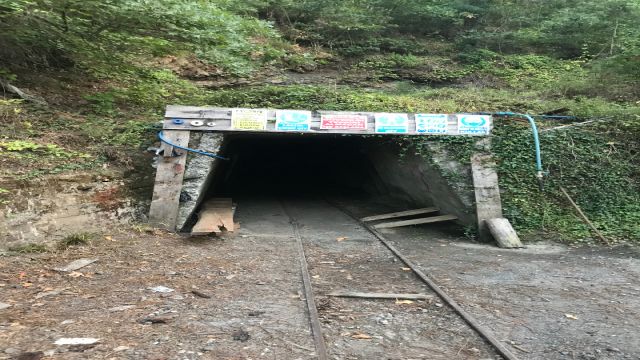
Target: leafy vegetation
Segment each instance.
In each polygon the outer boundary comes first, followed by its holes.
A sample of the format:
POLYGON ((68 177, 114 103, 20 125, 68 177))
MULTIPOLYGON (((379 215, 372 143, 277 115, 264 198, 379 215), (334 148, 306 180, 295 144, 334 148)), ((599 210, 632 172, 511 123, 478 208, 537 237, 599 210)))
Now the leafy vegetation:
POLYGON ((83 233, 75 233, 68 235, 62 239, 57 243, 57 248, 60 250, 64 250, 76 246, 81 246, 89 244, 89 242, 95 238, 94 234, 82 232, 83 233))
POLYGON ((11 247, 8 250, 11 252, 23 254, 34 253, 43 253, 48 251, 47 247, 45 245, 41 244, 37 244, 29 243, 31 244, 27 244, 11 247))

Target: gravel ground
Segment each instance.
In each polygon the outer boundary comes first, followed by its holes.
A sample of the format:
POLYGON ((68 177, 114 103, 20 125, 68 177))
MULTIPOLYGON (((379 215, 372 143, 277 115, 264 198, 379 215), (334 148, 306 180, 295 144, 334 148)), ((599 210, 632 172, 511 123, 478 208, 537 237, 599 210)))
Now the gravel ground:
MULTIPOLYGON (((434 225, 388 229, 384 235, 389 240, 424 272, 428 274, 471 314, 492 331, 497 338, 510 345, 512 352, 522 359, 640 359, 640 265, 640 249, 625 244, 613 248, 599 247, 569 247, 554 243, 535 243, 518 250, 501 249, 489 244, 480 244, 466 241, 446 225, 434 225)), ((350 201, 349 209, 361 216, 384 212, 384 205, 350 201)))
MULTIPOLYGON (((0 257, 0 359, 18 358, 77 359, 311 359, 315 356, 304 300, 295 236, 283 207, 298 221, 329 353, 332 359, 496 359, 494 352, 449 309, 436 298, 404 304, 391 300, 367 300, 326 297, 327 292, 342 290, 433 294, 371 235, 344 214, 320 200, 240 199, 236 218, 242 226, 232 237, 191 239, 161 232, 112 229, 87 245, 61 251, 0 257), (98 261, 69 274, 51 270, 82 257, 98 261), (54 345, 55 340, 78 337, 100 339, 92 345, 54 345), (159 285, 174 290, 166 293, 152 290, 159 285)), ((522 359, 640 359, 640 342, 636 329, 639 321, 640 265, 637 249, 566 248, 558 245, 535 245, 523 250, 501 250, 491 246, 465 242, 440 225, 391 230, 386 235, 486 326, 522 359)), ((353 209, 367 215, 378 213, 385 207, 354 203, 353 209)))

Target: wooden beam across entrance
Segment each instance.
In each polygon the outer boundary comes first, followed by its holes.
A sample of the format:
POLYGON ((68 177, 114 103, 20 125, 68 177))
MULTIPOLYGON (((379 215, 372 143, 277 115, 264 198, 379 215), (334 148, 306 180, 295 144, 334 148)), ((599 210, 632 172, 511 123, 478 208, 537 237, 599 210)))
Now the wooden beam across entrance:
POLYGON ((167 130, 230 132, 293 133, 337 134, 384 135, 402 135, 435 136, 439 135, 460 136, 485 136, 490 134, 493 125, 491 115, 461 114, 393 113, 321 111, 229 108, 181 106, 167 106, 163 128, 167 130), (235 114, 251 114, 253 123, 233 120, 235 114), (295 123, 291 114, 302 118, 299 123, 295 123), (258 124, 260 115, 264 117, 262 127, 258 124), (283 124, 282 119, 286 118, 286 113, 290 116, 288 122, 283 124))

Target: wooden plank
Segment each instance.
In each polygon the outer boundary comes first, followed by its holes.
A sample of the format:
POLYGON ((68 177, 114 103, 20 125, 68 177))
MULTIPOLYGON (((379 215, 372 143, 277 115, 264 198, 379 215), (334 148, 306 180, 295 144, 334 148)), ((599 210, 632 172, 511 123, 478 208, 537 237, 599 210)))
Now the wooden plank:
POLYGON ((213 233, 217 234, 221 233, 224 226, 220 215, 213 209, 207 209, 209 210, 204 210, 199 214, 199 218, 197 222, 193 227, 191 231, 191 235, 197 236, 198 235, 207 235, 213 233))
MULTIPOLYGON (((167 106, 165 114, 164 129, 200 131, 232 132, 285 133, 291 134, 308 133, 349 134, 405 135, 430 136, 438 136, 436 135, 428 135, 421 133, 416 133, 415 114, 408 113, 408 133, 375 133, 375 112, 349 112, 327 111, 313 111, 310 131, 301 132, 281 131, 275 130, 275 123, 276 109, 262 109, 267 111, 267 127, 263 130, 240 130, 232 128, 231 123, 231 108, 204 107, 182 106, 167 106), (322 114, 359 115, 363 115, 367 116, 367 130, 346 130, 320 129, 320 121, 322 114), (201 120, 205 124, 198 126, 192 126, 190 122, 194 120, 201 120), (182 120, 182 124, 175 124, 173 119, 178 119, 182 120), (212 126, 208 125, 209 123, 216 124, 212 126)), ((474 136, 484 136, 481 134, 470 134, 460 135, 458 131, 458 122, 455 114, 448 114, 447 131, 447 135, 474 136)))
MULTIPOLYGON (((171 157, 161 157, 157 166, 155 183, 154 187, 152 200, 149 213, 149 222, 154 226, 174 231, 178 214, 179 199, 182 186, 186 162, 186 152, 182 152, 179 156, 171 157)), ((188 146, 190 131, 180 131, 164 130, 164 137, 169 141, 177 145, 186 147, 188 146)))
POLYGON ((417 215, 425 214, 439 211, 439 209, 434 207, 428 207, 430 208, 425 208, 410 210, 384 214, 365 217, 359 220, 367 222, 370 221, 374 221, 401 217, 417 215))
POLYGON ((439 222, 452 220, 456 220, 458 218, 453 215, 441 215, 437 216, 417 219, 407 220, 392 222, 388 222, 375 225, 373 227, 377 229, 399 227, 413 225, 417 225, 422 224, 439 222))
POLYGON ((233 204, 231 198, 215 198, 207 201, 203 204, 202 209, 199 215, 199 219, 193 227, 191 231, 191 235, 204 235, 212 233, 220 234, 223 229, 232 232, 235 230, 235 224, 233 220, 233 204))
POLYGON ((233 218, 233 211, 232 206, 230 203, 229 205, 224 207, 225 208, 218 207, 217 210, 220 215, 220 216, 223 226, 227 231, 232 232, 235 230, 235 224, 233 218))
POLYGON ((500 247, 505 248, 522 248, 523 246, 517 234, 513 228, 508 220, 504 218, 496 218, 492 219, 487 219, 486 223, 489 230, 500 247))
POLYGON ((471 164, 475 197, 476 209, 476 213, 479 231, 480 240, 491 241, 491 235, 485 222, 487 219, 503 218, 500 191, 498 184, 498 176, 494 166, 496 166, 492 156, 484 153, 476 153, 471 158, 471 164))
POLYGON ((355 298, 378 299, 393 299, 416 300, 424 300, 433 299, 434 295, 420 294, 392 293, 379 293, 357 292, 333 292, 325 295, 335 297, 355 298))

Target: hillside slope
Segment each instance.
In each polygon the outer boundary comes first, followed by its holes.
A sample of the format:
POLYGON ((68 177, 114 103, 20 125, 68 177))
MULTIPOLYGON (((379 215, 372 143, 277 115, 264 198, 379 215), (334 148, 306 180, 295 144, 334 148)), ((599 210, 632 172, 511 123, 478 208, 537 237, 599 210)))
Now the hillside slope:
MULTIPOLYGON (((344 110, 431 112, 509 111, 534 114, 555 113, 577 117, 570 121, 541 121, 543 158, 548 177, 544 192, 539 191, 534 177, 532 143, 528 124, 517 119, 498 119, 494 140, 506 214, 526 239, 537 240, 543 235, 572 242, 592 240, 592 235, 558 191, 563 185, 611 241, 637 241, 640 237, 640 187, 638 143, 640 136, 640 67, 637 23, 640 19, 640 9, 634 0, 580 1, 580 7, 567 6, 562 0, 545 3, 517 2, 505 4, 408 0, 399 5, 392 1, 326 2, 253 1, 195 2, 118 0, 110 2, 87 2, 11 0, 0 6, 0 73, 5 91, 0 103, 0 199, 5 219, 28 208, 28 191, 66 176, 77 177, 63 190, 91 184, 91 197, 101 211, 120 211, 123 218, 144 212, 144 204, 150 197, 153 158, 144 150, 155 142, 156 125, 166 104, 175 104, 344 110), (8 84, 34 96, 23 99, 8 84), (559 127, 589 121, 588 125, 559 127)), ((420 139, 446 143, 461 161, 467 161, 471 144, 466 139, 420 139)), ((410 139, 400 139, 405 145, 423 146, 410 139)))

